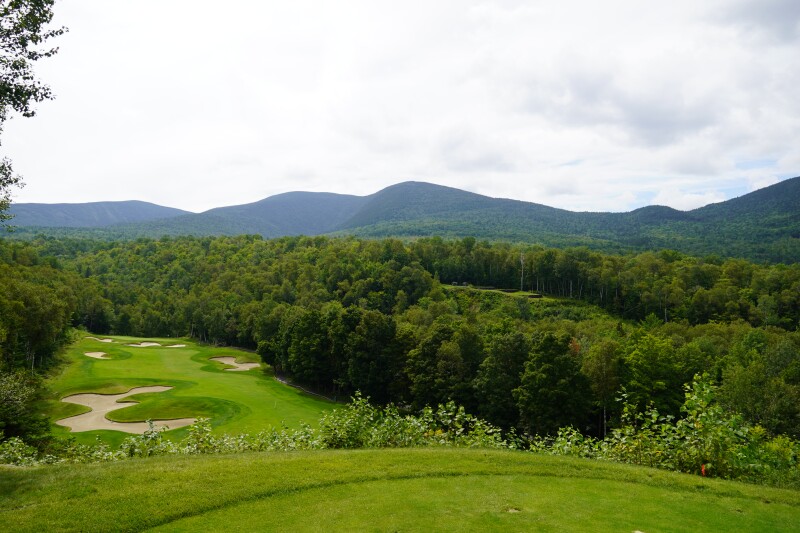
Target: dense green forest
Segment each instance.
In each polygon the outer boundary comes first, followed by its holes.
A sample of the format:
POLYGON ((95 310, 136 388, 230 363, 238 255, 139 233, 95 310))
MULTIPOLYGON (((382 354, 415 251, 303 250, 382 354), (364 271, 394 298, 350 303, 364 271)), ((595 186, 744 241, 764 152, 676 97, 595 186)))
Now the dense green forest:
POLYGON ((662 414, 679 415, 686 385, 698 373, 707 373, 718 386, 720 405, 775 434, 800 435, 800 333, 800 265, 759 265, 736 259, 696 258, 673 252, 609 255, 581 248, 564 250, 482 242, 473 239, 365 240, 356 238, 290 237, 272 240, 245 236, 147 239, 119 243, 85 240, 41 239, 29 242, 0 241, 0 346, 3 402, 0 423, 6 436, 23 435, 33 443, 47 428, 37 417, 19 418, 22 406, 36 400, 36 373, 54 364, 60 346, 70 339, 70 328, 81 327, 97 333, 145 336, 189 336, 210 343, 254 348, 284 378, 344 400, 357 391, 379 403, 415 409, 452 400, 495 425, 524 434, 548 435, 569 424, 588 435, 601 436, 620 421, 622 406, 616 400, 622 392, 639 411, 654 405, 662 414))

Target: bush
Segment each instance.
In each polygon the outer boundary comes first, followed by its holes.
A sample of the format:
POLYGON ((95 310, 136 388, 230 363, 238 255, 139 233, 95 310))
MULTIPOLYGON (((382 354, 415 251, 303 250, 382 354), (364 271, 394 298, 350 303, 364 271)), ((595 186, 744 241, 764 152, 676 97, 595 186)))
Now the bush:
POLYGON ((623 392, 622 425, 602 440, 585 437, 572 428, 562 428, 554 438, 533 440, 531 450, 556 455, 571 455, 622 462, 708 476, 785 486, 800 487, 800 471, 797 466, 800 455, 800 443, 785 436, 772 437, 761 427, 748 425, 740 415, 727 413, 715 400, 715 388, 704 375, 685 387, 685 400, 681 410, 685 417, 676 421, 672 416, 662 416, 652 407, 643 413, 638 413, 623 392))
POLYGON ((325 448, 370 448, 432 446, 509 447, 510 443, 503 439, 499 429, 480 419, 466 413, 463 407, 457 407, 453 401, 439 407, 435 410, 426 406, 418 416, 400 414, 396 407, 377 408, 371 405, 367 399, 357 393, 345 408, 335 410, 325 415, 320 421, 320 445, 325 448))
POLYGON ((0 444, 0 463, 25 466, 63 462, 76 463, 114 461, 137 457, 184 454, 237 453, 255 451, 289 451, 298 450, 436 446, 457 446, 502 448, 519 446, 515 440, 503 440, 499 429, 469 414, 452 402, 435 409, 426 407, 419 416, 401 415, 395 406, 380 408, 371 405, 366 398, 357 393, 348 405, 324 415, 317 430, 305 425, 295 431, 284 428, 263 431, 257 434, 213 435, 209 419, 199 419, 190 428, 187 437, 176 443, 163 438, 163 428, 158 429, 149 421, 149 429, 142 434, 126 438, 115 452, 101 442, 94 446, 78 445, 70 441, 62 441, 53 450, 56 455, 38 456, 36 450, 18 439, 12 438, 0 444))
POLYGON ((18 437, 12 437, 2 441, 2 433, 0 433, 0 464, 6 464, 22 466, 31 466, 39 464, 38 454, 36 449, 26 444, 18 437))

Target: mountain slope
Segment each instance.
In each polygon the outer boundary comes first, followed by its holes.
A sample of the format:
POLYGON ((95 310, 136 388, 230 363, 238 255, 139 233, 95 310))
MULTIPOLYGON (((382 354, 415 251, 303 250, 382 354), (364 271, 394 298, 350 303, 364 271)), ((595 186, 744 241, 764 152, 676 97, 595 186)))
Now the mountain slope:
POLYGON ((788 262, 800 260, 800 178, 794 178, 738 198, 686 212, 663 206, 649 206, 625 213, 572 212, 532 203, 492 198, 426 183, 402 183, 375 193, 360 211, 339 228, 339 232, 375 237, 439 235, 449 237, 473 236, 483 238, 537 243, 549 246, 570 246, 583 245, 608 251, 640 250, 669 248, 697 255, 737 256, 757 260, 788 262))
POLYGON ((800 177, 796 177, 757 190, 745 195, 722 202, 707 205, 689 212, 699 220, 744 219, 789 215, 800 216, 800 177))
POLYGON ((338 227, 364 204, 366 197, 328 193, 302 192, 290 192, 269 197, 255 203, 213 209, 202 213, 197 217, 215 216, 245 230, 245 233, 261 234, 266 237, 273 237, 302 234, 311 235, 326 233, 338 227))
POLYGON ((392 186, 368 197, 368 201, 360 211, 339 228, 337 232, 377 237, 393 235, 406 236, 425 236, 438 235, 451 237, 472 236, 485 238, 537 243, 556 246, 575 246, 584 245, 619 251, 643 245, 642 236, 646 228, 673 220, 690 219, 687 214, 664 206, 651 206, 629 213, 572 212, 539 204, 507 199, 498 199, 427 183, 408 182, 392 186))
POLYGON ((338 231, 366 235, 381 236, 392 233, 402 235, 488 236, 514 240, 529 240, 533 234, 572 234, 579 237, 591 224, 595 217, 603 218, 609 214, 585 213, 575 213, 538 204, 507 199, 498 199, 443 186, 418 182, 406 182, 389 187, 370 196, 361 210, 339 227, 338 231))
POLYGON ((51 204, 31 203, 12 204, 9 213, 15 216, 11 224, 22 227, 30 226, 45 227, 79 227, 94 228, 168 218, 187 214, 190 212, 140 201, 119 201, 115 202, 68 203, 51 204))
POLYGON ((362 209, 341 226, 339 230, 354 229, 395 222, 424 221, 454 222, 460 223, 470 219, 482 228, 491 227, 493 232, 518 232, 513 228, 519 228, 524 235, 532 232, 588 234, 601 238, 627 232, 632 225, 636 227, 661 224, 670 221, 694 220, 691 215, 665 206, 648 206, 629 213, 587 212, 573 212, 534 203, 508 199, 493 198, 448 187, 418 182, 406 182, 389 187, 370 196, 362 209))
POLYGON ((205 212, 121 227, 116 229, 133 236, 222 235, 257 234, 267 238, 297 235, 315 235, 328 233, 354 212, 364 201, 365 197, 327 193, 303 192, 291 192, 277 195, 252 203, 211 209, 205 212))
MULTIPOLYGON (((399 183, 365 197, 328 193, 292 192, 273 196, 254 203, 213 209, 197 215, 178 211, 179 216, 126 224, 89 226, 86 220, 80 235, 119 239, 147 236, 258 234, 268 238, 292 235, 344 234, 374 237, 402 237, 437 236, 457 238, 468 236, 484 239, 534 243, 549 246, 585 246, 610 252, 636 251, 668 248, 696 255, 736 256, 761 261, 785 262, 800 261, 800 178, 793 178, 738 198, 685 212, 662 206, 649 206, 626 213, 572 212, 535 203, 493 198, 449 187, 419 182, 399 183)), ((51 234, 62 236, 78 231, 74 230, 49 230, 51 234)), ((29 219, 21 217, 14 224, 24 227, 29 219)), ((39 231, 22 229, 21 236, 31 235, 39 231)))

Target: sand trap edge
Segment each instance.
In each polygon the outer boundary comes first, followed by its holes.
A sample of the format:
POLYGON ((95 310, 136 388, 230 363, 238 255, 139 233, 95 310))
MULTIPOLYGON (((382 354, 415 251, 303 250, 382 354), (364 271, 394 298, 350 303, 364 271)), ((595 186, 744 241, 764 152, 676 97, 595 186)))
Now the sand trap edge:
POLYGON ((224 371, 247 371, 262 366, 258 363, 238 363, 235 361, 235 357, 229 356, 221 356, 209 358, 209 361, 213 361, 228 365, 236 368, 225 368, 224 371))
MULTIPOLYGON (((137 404, 136 400, 120 401, 124 398, 138 394, 146 393, 163 392, 171 389, 174 387, 162 385, 135 387, 124 393, 118 394, 78 393, 61 398, 61 402, 74 404, 90 407, 90 411, 55 421, 55 424, 69 428, 71 432, 79 432, 105 430, 118 431, 133 434, 141 434, 150 428, 147 422, 116 422, 106 418, 107 413, 137 404)), ((179 419, 152 419, 156 428, 168 426, 170 430, 188 426, 196 422, 197 418, 183 418, 179 419)))

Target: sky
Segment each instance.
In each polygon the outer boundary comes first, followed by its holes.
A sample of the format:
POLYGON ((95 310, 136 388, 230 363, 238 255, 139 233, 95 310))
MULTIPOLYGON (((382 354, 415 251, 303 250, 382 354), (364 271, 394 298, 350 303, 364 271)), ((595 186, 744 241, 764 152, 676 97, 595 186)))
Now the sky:
POLYGON ((426 181, 496 197, 519 199, 577 211, 627 211, 652 203, 686 210, 735 197, 800 174, 800 2, 794 0, 673 0, 664 3, 635 0, 473 0, 337 1, 75 0, 55 2, 53 23, 70 29, 55 41, 60 53, 36 64, 37 77, 51 86, 56 98, 38 105, 35 118, 16 117, 5 124, 1 146, 27 184, 13 194, 14 202, 81 202, 136 199, 193 211, 252 202, 279 193, 298 190, 367 195, 400 181, 426 181))

